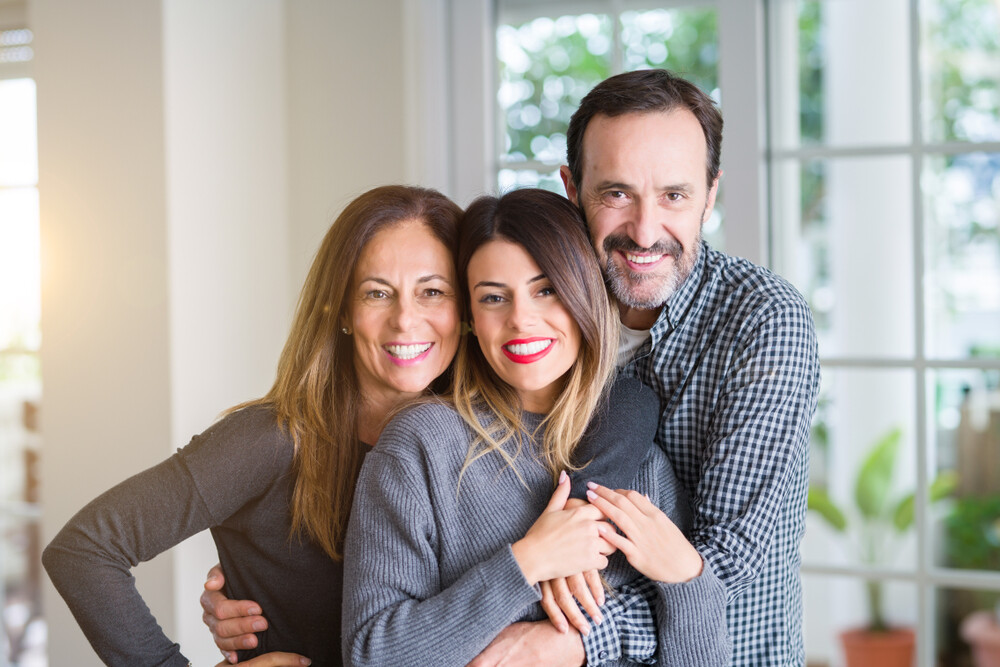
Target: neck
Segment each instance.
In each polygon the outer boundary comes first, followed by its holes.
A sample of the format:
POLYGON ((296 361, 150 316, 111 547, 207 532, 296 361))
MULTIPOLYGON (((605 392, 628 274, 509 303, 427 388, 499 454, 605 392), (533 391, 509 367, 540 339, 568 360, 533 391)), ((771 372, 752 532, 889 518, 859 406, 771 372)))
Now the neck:
POLYGON ((390 395, 370 394, 364 397, 359 413, 358 430, 358 438, 366 444, 373 445, 378 441, 381 431, 387 420, 387 416, 394 412, 399 407, 416 398, 420 394, 398 393, 390 395))
POLYGON ((652 328, 656 321, 662 308, 647 310, 628 307, 619 303, 619 313, 622 324, 631 329, 640 330, 647 330, 652 328))

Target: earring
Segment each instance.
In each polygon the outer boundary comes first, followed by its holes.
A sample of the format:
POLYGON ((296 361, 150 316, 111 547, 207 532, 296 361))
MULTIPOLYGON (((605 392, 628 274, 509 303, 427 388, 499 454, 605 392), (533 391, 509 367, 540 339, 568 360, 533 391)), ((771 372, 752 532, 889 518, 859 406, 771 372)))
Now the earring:
POLYGON ((341 329, 342 333, 346 335, 350 335, 350 332, 348 328, 346 327, 342 327, 341 329))

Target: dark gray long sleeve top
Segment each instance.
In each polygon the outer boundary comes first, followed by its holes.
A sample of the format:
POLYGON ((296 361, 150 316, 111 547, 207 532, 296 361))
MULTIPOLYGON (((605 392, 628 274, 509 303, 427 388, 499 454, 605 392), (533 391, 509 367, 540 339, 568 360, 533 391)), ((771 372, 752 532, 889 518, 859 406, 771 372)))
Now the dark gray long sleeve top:
MULTIPOLYGON (((511 544, 522 537, 542 512, 552 492, 551 475, 537 459, 538 443, 529 440, 516 460, 517 474, 496 452, 480 457, 465 470, 459 491, 457 480, 474 433, 450 405, 428 404, 409 409, 392 421, 367 457, 359 479, 345 547, 343 638, 345 665, 466 665, 505 627, 514 622, 544 619, 538 586, 529 586, 512 554, 511 544)), ((654 609, 658 625, 658 665, 726 665, 730 647, 725 620, 725 590, 708 563, 699 577, 682 584, 658 584, 654 609)), ((691 524, 687 502, 678 502, 678 487, 668 460, 659 448, 651 448, 629 486, 647 495, 683 528, 691 524)), ((603 575, 614 588, 641 576, 617 553, 603 575)), ((534 428, 542 417, 526 413, 525 420, 534 428)))

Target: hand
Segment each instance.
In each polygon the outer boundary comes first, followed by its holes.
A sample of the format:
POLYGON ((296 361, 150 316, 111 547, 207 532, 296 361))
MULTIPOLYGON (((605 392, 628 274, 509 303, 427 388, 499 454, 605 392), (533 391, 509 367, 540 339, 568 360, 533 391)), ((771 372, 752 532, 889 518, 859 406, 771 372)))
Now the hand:
POLYGON ((511 546, 515 558, 529 584, 534 585, 542 581, 595 569, 604 569, 607 565, 607 558, 603 552, 609 548, 598 531, 598 526, 603 523, 604 516, 592 505, 563 510, 570 491, 568 476, 563 472, 548 505, 523 538, 511 546))
MULTIPOLYGON (((278 652, 270 652, 247 661, 236 663, 237 667, 241 666, 250 667, 299 667, 311 665, 311 660, 297 654, 278 652)), ((216 667, 230 667, 228 661, 224 661, 217 664, 216 667)))
POLYGON ((221 591, 224 585, 224 575, 219 564, 211 568, 200 599, 204 612, 202 618, 212 633, 215 644, 222 652, 230 664, 237 664, 236 650, 256 648, 258 641, 255 633, 267 629, 267 621, 261 614, 260 606, 249 600, 229 600, 221 591))
POLYGON ((702 557, 670 519, 644 495, 632 490, 613 491, 592 482, 588 484, 588 499, 612 521, 623 534, 616 532, 612 526, 605 524, 599 527, 603 537, 620 550, 635 569, 652 580, 667 583, 675 583, 687 581, 700 575, 703 567, 702 557))
MULTIPOLYGON (((597 570, 589 570, 583 573, 541 582, 542 599, 541 606, 557 630, 564 633, 568 631, 568 623, 572 625, 585 636, 590 633, 590 623, 580 610, 577 600, 595 623, 600 623, 603 618, 599 608, 605 602, 604 585, 597 570)), ((564 508, 582 507, 588 503, 580 499, 570 498, 566 502, 564 508)), ((616 549, 608 543, 602 552, 605 556, 613 553, 616 549)))
POLYGON ((580 635, 575 632, 561 633, 548 621, 515 623, 505 628, 467 667, 534 667, 538 665, 545 665, 555 667, 578 667, 583 664, 586 658, 580 635))

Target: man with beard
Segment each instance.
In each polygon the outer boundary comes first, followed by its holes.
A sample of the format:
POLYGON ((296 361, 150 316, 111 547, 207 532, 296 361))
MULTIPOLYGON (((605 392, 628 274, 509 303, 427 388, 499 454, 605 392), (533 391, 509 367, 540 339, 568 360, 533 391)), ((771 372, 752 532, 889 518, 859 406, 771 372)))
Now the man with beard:
POLYGON ((712 100, 694 85, 663 70, 648 70, 613 76, 592 89, 573 116, 568 131, 568 166, 560 170, 568 196, 582 211, 611 292, 619 302, 623 333, 620 357, 625 373, 639 378, 659 394, 661 414, 656 443, 666 451, 692 500, 695 518, 691 541, 728 587, 727 619, 735 665, 804 664, 799 547, 804 531, 808 477, 808 440, 819 387, 819 366, 813 322, 808 305, 792 286, 764 268, 714 250, 701 241, 701 228, 712 212, 719 182, 722 118, 712 100))

